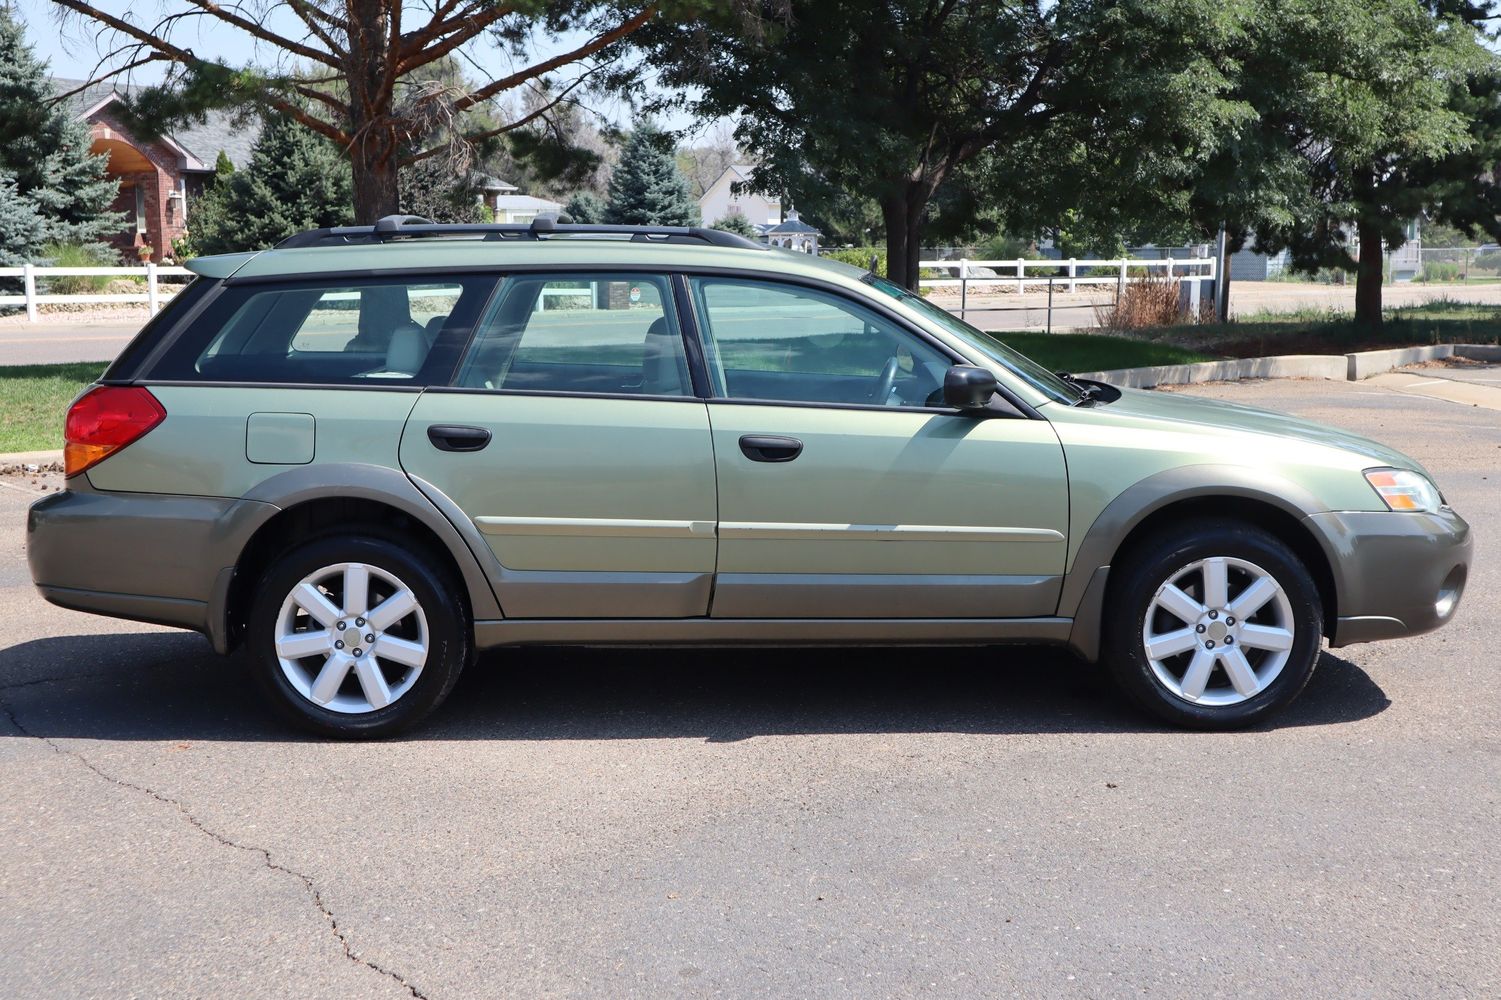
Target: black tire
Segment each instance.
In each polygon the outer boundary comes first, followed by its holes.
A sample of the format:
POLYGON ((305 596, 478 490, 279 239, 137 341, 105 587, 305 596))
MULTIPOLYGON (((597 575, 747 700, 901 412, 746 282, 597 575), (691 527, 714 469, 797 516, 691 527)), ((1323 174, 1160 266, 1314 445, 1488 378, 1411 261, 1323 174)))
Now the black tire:
MULTIPOLYGON (((414 726, 436 709, 449 694, 471 655, 471 624, 466 601, 432 554, 375 534, 325 536, 291 547, 272 562, 259 583, 248 620, 247 645, 253 677, 274 712, 286 723, 322 736, 351 739, 368 739, 390 736, 414 726), (301 581, 323 568, 344 563, 362 563, 396 577, 415 596, 427 629, 427 655, 409 688, 389 704, 356 715, 324 708, 296 689, 285 673, 276 650, 276 631, 284 600, 301 581)), ((316 655, 293 665, 313 670, 321 661, 316 655)), ((402 677, 400 664, 381 668, 402 677)), ((411 628, 411 617, 393 628, 411 628)), ((349 671, 350 684, 359 685, 354 670, 349 671)))
MULTIPOLYGON (((1102 661, 1118 687, 1136 704, 1164 721, 1183 727, 1207 730, 1231 730, 1255 725, 1290 704, 1306 686, 1320 655, 1324 613, 1315 582, 1295 553, 1277 537, 1253 525, 1231 519, 1202 519, 1155 535, 1131 547, 1112 569, 1102 632, 1102 661), (1153 668, 1142 636, 1157 592, 1183 568, 1212 557, 1227 557, 1251 563, 1272 576, 1287 597, 1294 640, 1282 669, 1260 692, 1235 704, 1209 705, 1191 702, 1165 685, 1153 668)), ((1224 691, 1229 679, 1216 660, 1214 679, 1224 691)), ((1178 659, 1162 658, 1165 667, 1183 663, 1197 651, 1182 653, 1178 659)), ((1261 650, 1246 655, 1266 656, 1261 650)))

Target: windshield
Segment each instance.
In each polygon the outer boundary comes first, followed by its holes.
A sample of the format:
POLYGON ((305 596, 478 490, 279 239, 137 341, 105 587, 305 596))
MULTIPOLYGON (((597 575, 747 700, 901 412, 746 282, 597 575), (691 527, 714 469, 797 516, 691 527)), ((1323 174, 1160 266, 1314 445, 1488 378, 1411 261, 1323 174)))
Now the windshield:
POLYGON ((944 309, 886 279, 867 273, 862 280, 873 287, 923 314, 948 332, 1007 369, 1053 400, 1071 404, 1078 401, 1084 394, 1041 365, 1005 344, 994 335, 978 329, 944 309))

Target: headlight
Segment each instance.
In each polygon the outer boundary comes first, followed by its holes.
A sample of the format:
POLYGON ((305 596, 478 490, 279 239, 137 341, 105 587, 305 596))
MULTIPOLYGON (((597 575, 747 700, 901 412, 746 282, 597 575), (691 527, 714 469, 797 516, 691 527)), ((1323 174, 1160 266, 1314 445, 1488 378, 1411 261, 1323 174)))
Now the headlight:
POLYGON ((1391 511, 1436 513, 1443 505, 1444 501, 1438 490, 1431 481, 1421 474, 1412 471, 1391 469, 1374 469, 1365 471, 1364 476, 1391 511))

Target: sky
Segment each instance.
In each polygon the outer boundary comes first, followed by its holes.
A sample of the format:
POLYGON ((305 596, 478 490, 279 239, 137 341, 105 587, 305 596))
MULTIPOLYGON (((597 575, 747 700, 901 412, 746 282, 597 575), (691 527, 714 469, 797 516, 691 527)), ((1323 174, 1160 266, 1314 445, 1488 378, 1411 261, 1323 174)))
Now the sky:
MULTIPOLYGON (((27 39, 50 65, 53 76, 86 80, 93 74, 109 39, 108 35, 97 42, 90 24, 70 15, 66 22, 58 17, 59 8, 47 0, 12 0, 13 8, 27 27, 27 39)), ((236 29, 208 17, 192 18, 193 30, 176 29, 172 36, 174 43, 211 58, 222 58, 234 65, 258 54, 269 60, 272 50, 236 29)), ((478 40, 466 48, 474 63, 467 68, 477 78, 484 70, 495 76, 508 73, 522 65, 509 53, 478 40)), ((636 117, 628 102, 618 98, 599 98, 585 97, 585 106, 605 122, 628 129, 636 117)), ((692 145, 696 136, 707 135, 715 126, 697 123, 692 116, 681 112, 661 117, 660 122, 669 129, 685 131, 684 144, 692 145)), ((576 34, 540 40, 529 62, 537 61, 581 45, 586 36, 576 34)), ((264 22, 269 28, 300 39, 296 29, 301 23, 284 11, 264 22)), ((132 82, 149 83, 161 81, 165 67, 149 66, 133 71, 132 82)), ((163 6, 149 2, 133 5, 140 13, 139 22, 158 15, 163 6)), ((117 14, 122 5, 104 0, 103 8, 117 14)), ((566 66, 557 76, 565 83, 569 78, 566 66)))

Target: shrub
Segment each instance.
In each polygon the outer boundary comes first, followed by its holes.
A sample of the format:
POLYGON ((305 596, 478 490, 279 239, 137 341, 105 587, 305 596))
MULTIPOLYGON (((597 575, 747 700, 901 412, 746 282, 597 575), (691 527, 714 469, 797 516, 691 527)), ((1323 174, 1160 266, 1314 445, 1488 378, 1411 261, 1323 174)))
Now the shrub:
POLYGON ((876 259, 875 273, 882 276, 887 275, 887 255, 884 247, 855 247, 834 250, 820 249, 820 256, 845 263, 868 271, 871 267, 872 258, 876 259))
POLYGON ((1126 284, 1115 302, 1096 307, 1097 323, 1103 329, 1115 332, 1123 332, 1176 325, 1192 319, 1180 306, 1180 281, 1163 276, 1137 278, 1126 284))
POLYGON ((759 239, 760 233, 752 223, 740 212, 733 212, 712 223, 712 228, 742 236, 754 240, 759 239))
POLYGON ((1501 251, 1486 251, 1475 256, 1472 263, 1473 268, 1486 271, 1501 272, 1501 251))
MULTIPOLYGON (((57 243, 47 243, 41 248, 40 265, 50 267, 112 267, 120 265, 119 254, 109 247, 99 244, 57 243)), ((106 292, 114 278, 107 275, 91 276, 57 276, 41 278, 40 282, 45 282, 44 294, 76 295, 99 294, 106 292)))
POLYGON ((1462 274, 1462 269, 1458 263, 1447 261, 1428 261, 1423 263, 1419 279, 1425 282, 1443 282, 1459 280, 1462 274))

